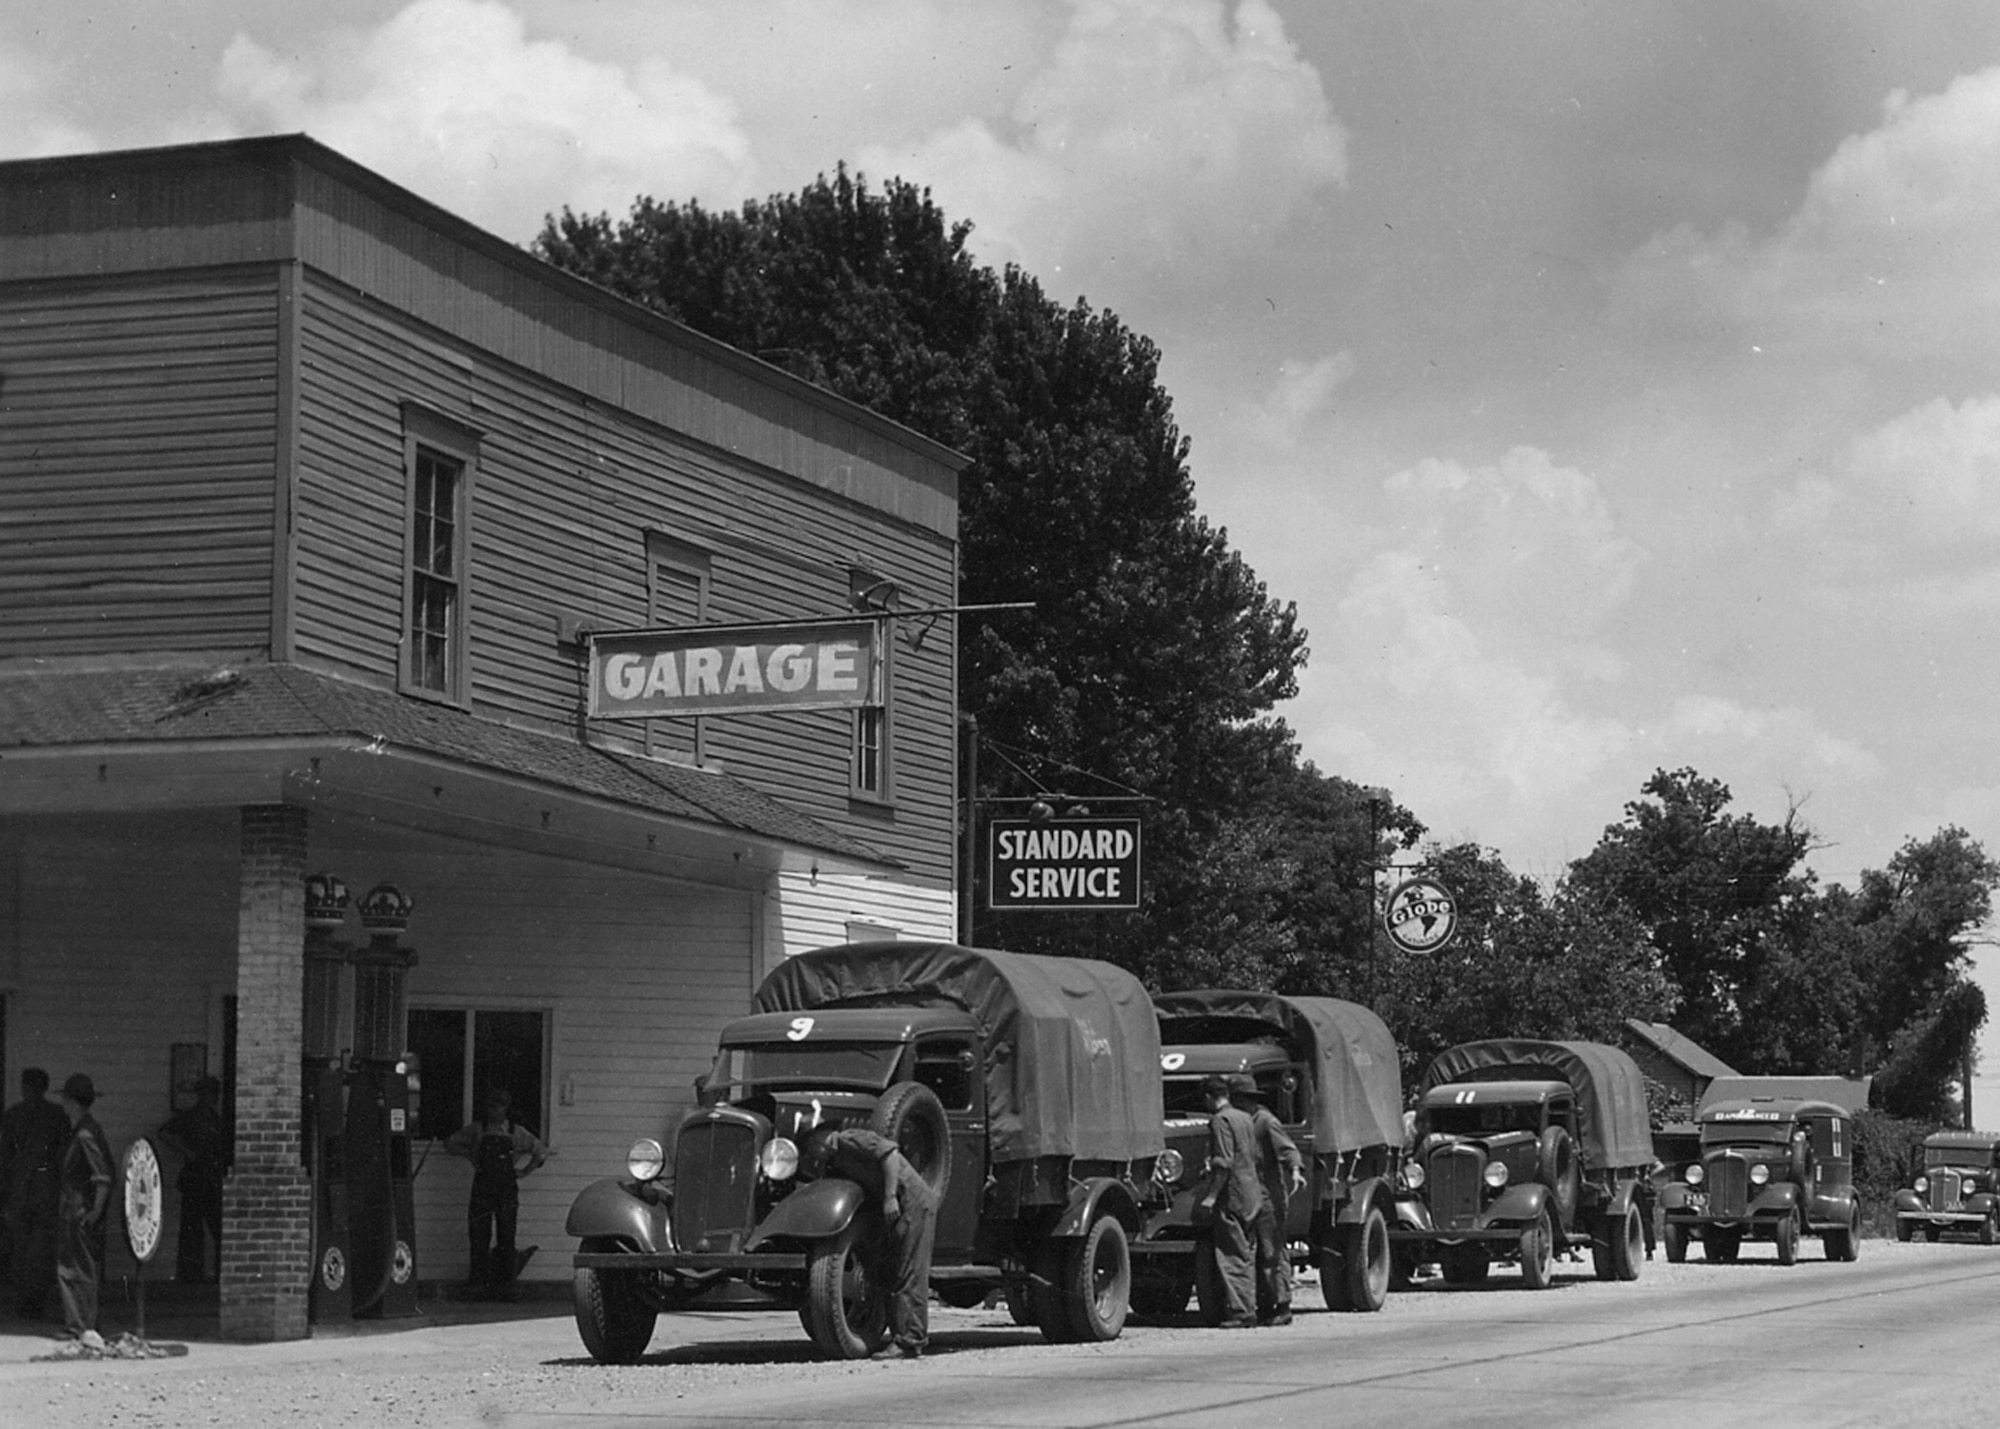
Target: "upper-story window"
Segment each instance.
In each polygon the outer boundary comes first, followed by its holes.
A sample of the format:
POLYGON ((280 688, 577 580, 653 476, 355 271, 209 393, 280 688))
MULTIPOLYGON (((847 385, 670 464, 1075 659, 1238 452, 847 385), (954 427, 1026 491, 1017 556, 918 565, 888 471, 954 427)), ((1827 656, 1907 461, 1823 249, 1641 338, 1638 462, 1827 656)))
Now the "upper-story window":
MULTIPOLYGON (((884 621, 880 658, 880 702, 855 710, 851 754, 850 796, 887 803, 895 798, 892 706, 894 686, 893 639, 894 621, 884 621)), ((850 602, 856 610, 872 613, 895 609, 900 594, 894 582, 869 569, 857 567, 850 570, 850 602)))
POLYGON ((407 407, 404 412, 408 534, 405 604, 406 616, 400 677, 404 690, 460 703, 466 698, 467 634, 466 571, 469 509, 477 451, 476 436, 431 414, 407 407))

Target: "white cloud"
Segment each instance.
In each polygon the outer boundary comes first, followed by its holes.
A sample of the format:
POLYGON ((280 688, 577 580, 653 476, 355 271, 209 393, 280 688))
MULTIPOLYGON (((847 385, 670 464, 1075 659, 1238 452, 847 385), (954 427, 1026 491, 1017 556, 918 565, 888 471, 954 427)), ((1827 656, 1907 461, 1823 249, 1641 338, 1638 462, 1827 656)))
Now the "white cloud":
POLYGON ((264 126, 304 131, 465 217, 519 242, 533 235, 545 213, 563 206, 623 214, 637 194, 714 197, 731 206, 754 189, 750 147, 730 103, 662 60, 603 63, 583 58, 563 42, 529 39, 521 18, 496 0, 417 0, 373 32, 337 37, 298 57, 285 59, 246 35, 237 35, 222 58, 220 84, 224 97, 264 126))
POLYGON ((22 50, 0 43, 0 137, 0 155, 9 158, 34 158, 86 151, 100 146, 91 135, 59 114, 59 103, 64 94, 61 78, 53 66, 22 50))
POLYGON ((1955 405, 1939 397, 1864 434, 1855 442, 1851 460, 1855 475, 1893 511, 1905 511, 1921 537, 1952 545, 2000 537, 2000 396, 1988 395, 1955 405))
POLYGON ((1688 694, 1675 701, 1665 728, 1657 732, 1656 741, 1677 763, 1706 767, 1709 762, 1723 768, 1749 763, 1798 777, 1838 777, 1844 780, 1877 778, 1883 771, 1882 761, 1859 742, 1824 731, 1810 712, 1796 707, 1753 709, 1721 696, 1688 694))
POLYGON ((1224 281, 1231 264, 1265 250, 1301 207, 1346 178, 1346 133, 1332 113, 1316 71, 1300 57, 1266 0, 1075 0, 1066 31, 1021 90, 1004 122, 971 117, 909 142, 875 147, 862 155, 869 169, 925 176, 950 211, 975 218, 983 254, 1022 262, 1052 286, 1084 270, 1127 292, 1173 268, 1173 282, 1224 281))

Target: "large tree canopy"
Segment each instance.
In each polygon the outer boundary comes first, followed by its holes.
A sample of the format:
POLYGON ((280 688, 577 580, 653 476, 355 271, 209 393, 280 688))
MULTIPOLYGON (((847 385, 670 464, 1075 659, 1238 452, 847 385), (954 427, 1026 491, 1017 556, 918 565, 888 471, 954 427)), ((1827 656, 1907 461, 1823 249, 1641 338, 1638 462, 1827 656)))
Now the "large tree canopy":
POLYGON ((1015 947, 1055 942, 1133 963, 1169 929, 1193 923, 1211 838, 1296 761, 1290 734, 1271 712, 1293 692, 1306 647, 1292 606, 1275 601, 1226 539, 1197 512, 1185 441, 1157 375, 1159 352, 1110 313, 1051 301, 1027 273, 978 266, 965 249, 970 224, 949 222, 924 190, 895 179, 878 192, 845 171, 729 213, 641 198, 625 220, 565 213, 547 224, 534 246, 543 258, 926 433, 972 458, 961 480, 961 597, 966 603, 1035 602, 1033 614, 965 623, 961 646, 963 702, 999 757, 980 761, 982 795, 1019 796, 1052 788, 1092 795, 1123 791, 1156 799, 1147 830, 1148 909, 1124 921, 1016 918, 1003 932, 1015 947))

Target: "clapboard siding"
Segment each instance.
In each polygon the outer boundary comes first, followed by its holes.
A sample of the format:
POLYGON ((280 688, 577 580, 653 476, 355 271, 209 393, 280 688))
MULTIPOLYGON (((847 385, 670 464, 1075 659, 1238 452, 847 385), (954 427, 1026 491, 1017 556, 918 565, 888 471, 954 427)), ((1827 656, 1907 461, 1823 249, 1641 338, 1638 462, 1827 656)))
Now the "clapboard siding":
POLYGON ((77 281, 0 288, 0 647, 12 655, 263 647, 269 645, 273 556, 277 306, 274 274, 268 268, 104 282, 77 281))
MULTIPOLYGON (((557 618, 574 616, 595 629, 634 628, 648 623, 645 533, 657 529, 711 553, 710 619, 719 622, 824 617, 848 612, 850 565, 864 565, 898 582, 905 607, 949 605, 955 585, 952 542, 784 475, 713 450, 442 336, 317 274, 303 283, 296 598, 299 652, 393 680, 401 628, 404 533, 403 404, 443 413, 478 435, 467 586, 472 707, 496 718, 559 730, 572 727, 580 691, 574 653, 556 644, 557 618)), ((742 778, 910 865, 915 877, 948 886, 952 875, 954 621, 940 621, 914 650, 915 623, 903 623, 896 653, 896 806, 886 809, 849 800, 851 716, 842 712, 718 717, 707 720, 707 753, 742 778)), ((617 724, 603 736, 637 741, 642 730, 617 724)))

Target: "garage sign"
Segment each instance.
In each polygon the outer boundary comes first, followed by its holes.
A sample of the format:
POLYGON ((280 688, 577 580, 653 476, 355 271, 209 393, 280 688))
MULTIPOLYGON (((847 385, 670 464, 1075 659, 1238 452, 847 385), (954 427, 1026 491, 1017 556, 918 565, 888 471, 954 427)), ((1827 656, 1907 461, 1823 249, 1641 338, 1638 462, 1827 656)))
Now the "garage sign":
POLYGON ((589 715, 595 718, 628 718, 796 710, 849 709, 881 704, 878 622, 872 619, 773 625, 688 627, 679 629, 594 633, 589 638, 589 715))
POLYGON ((1140 820, 1115 818, 1048 821, 996 819, 989 824, 989 907, 998 910, 1131 910, 1139 907, 1141 847, 1140 820))

